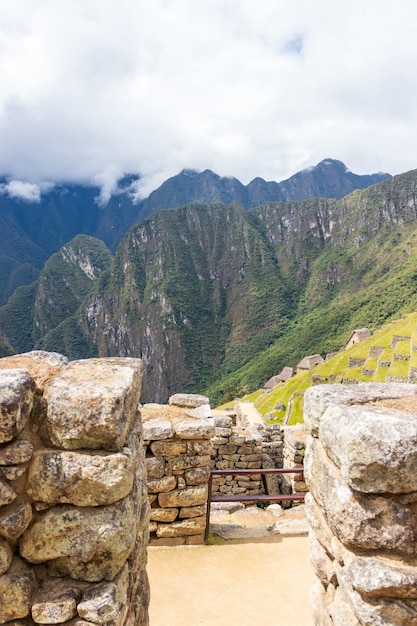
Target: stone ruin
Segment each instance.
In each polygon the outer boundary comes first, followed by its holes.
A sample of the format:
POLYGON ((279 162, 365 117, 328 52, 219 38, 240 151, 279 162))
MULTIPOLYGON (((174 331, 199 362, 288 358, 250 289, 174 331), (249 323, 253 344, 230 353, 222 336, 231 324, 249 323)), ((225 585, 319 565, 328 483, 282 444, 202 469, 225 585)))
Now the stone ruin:
POLYGON ((146 571, 146 549, 148 537, 148 507, 141 423, 137 409, 141 390, 142 364, 138 359, 114 358, 72 362, 68 366, 60 355, 36 353, 27 356, 2 359, 0 363, 0 624, 52 624, 128 626, 148 624, 149 587, 146 571))
POLYGON ((315 576, 311 595, 314 623, 319 626, 411 626, 417 623, 417 418, 417 387, 412 384, 369 383, 352 387, 338 384, 312 387, 305 394, 304 416, 306 426, 310 432, 305 455, 305 476, 310 491, 306 497, 305 508, 310 527, 310 554, 315 576))
POLYGON ((148 626, 149 585, 145 568, 150 518, 151 542, 157 545, 188 545, 203 542, 209 468, 231 469, 224 479, 213 487, 221 493, 263 492, 256 474, 240 482, 233 477, 233 469, 263 467, 269 463, 305 466, 305 479, 271 488, 307 490, 305 509, 310 526, 309 546, 315 579, 311 594, 314 621, 317 626, 410 626, 417 623, 417 403, 417 386, 409 384, 318 385, 307 390, 305 397, 305 427, 282 429, 278 426, 252 429, 240 415, 211 413, 205 397, 179 394, 172 397, 169 405, 139 405, 142 361, 128 358, 93 359, 68 363, 59 355, 36 353, 0 360, 0 624, 28 626, 32 624, 67 624, 73 626, 148 626))

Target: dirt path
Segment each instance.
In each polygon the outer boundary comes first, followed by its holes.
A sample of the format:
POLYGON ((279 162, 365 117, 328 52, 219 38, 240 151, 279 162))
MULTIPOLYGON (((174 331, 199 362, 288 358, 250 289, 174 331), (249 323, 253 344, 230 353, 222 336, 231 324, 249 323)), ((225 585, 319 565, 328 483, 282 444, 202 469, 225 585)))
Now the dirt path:
POLYGON ((149 561, 148 566, 151 588, 150 626, 231 626, 235 624, 242 626, 313 626, 308 597, 312 576, 306 537, 285 537, 275 543, 249 543, 170 548, 152 548, 148 550, 149 561))

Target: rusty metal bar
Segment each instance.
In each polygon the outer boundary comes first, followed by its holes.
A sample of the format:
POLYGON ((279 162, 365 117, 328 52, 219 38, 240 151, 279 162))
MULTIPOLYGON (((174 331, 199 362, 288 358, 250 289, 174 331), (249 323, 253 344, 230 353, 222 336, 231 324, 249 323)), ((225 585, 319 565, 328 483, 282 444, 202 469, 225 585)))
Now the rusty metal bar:
POLYGON ((304 468, 291 468, 257 469, 230 469, 224 470, 211 470, 208 485, 208 494, 206 514, 206 523, 204 539, 205 543, 207 543, 209 531, 209 525, 211 506, 211 502, 259 502, 266 501, 273 502, 299 500, 304 500, 306 494, 281 494, 259 495, 243 495, 245 494, 214 496, 212 494, 212 479, 214 475, 226 475, 271 474, 303 473, 304 468))

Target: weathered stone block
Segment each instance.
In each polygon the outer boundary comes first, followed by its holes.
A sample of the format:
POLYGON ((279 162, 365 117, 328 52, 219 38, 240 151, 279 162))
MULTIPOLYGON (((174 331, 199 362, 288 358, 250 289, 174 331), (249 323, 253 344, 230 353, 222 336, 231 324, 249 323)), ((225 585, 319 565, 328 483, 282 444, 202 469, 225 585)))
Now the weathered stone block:
POLYGON ((344 570, 356 591, 366 598, 379 598, 377 597, 417 599, 417 569, 412 566, 408 566, 398 561, 391 561, 385 558, 381 558, 369 556, 356 556, 352 552, 344 570))
POLYGON ((3 370, 0 371, 0 443, 7 442, 13 439, 19 434, 26 424, 32 409, 35 390, 35 383, 27 371, 23 369, 17 369, 3 370))
POLYGON ((52 450, 41 450, 35 452, 29 469, 28 478, 27 492, 33 499, 51 504, 64 503, 74 504, 78 506, 95 506, 111 504, 122 499, 130 493, 133 485, 133 474, 130 457, 120 453, 105 455, 98 455, 52 450))
MULTIPOLYGON (((215 437, 218 438, 223 438, 228 439, 231 435, 233 430, 229 427, 215 427, 215 437)), ((241 439, 244 440, 244 437, 241 439)), ((236 443, 236 445, 240 445, 238 444, 236 443)))
POLYGON ((41 624, 60 624, 69 620, 77 615, 77 604, 81 596, 81 589, 79 584, 66 580, 55 579, 49 580, 47 579, 43 584, 36 594, 32 607, 32 617, 35 622, 41 624))
POLYGON ((385 598, 381 597, 365 600, 359 592, 353 587, 352 582, 346 569, 336 564, 336 570, 339 583, 345 592, 354 609, 354 612, 358 619, 360 624, 388 626, 414 626, 417 622, 417 604, 415 600, 409 599, 405 599, 385 598))
POLYGON ((187 485, 195 485, 204 484, 208 482, 210 475, 210 469, 207 465, 207 467, 198 467, 185 471, 185 478, 187 485))
POLYGON ((177 484, 177 480, 175 476, 163 476, 162 478, 156 479, 151 479, 147 481, 148 491, 150 493, 154 493, 167 492, 171 491, 176 488, 177 484))
POLYGON ((72 362, 46 386, 45 395, 48 404, 46 426, 53 444, 66 449, 88 448, 93 449, 103 448, 111 451, 120 449, 123 445, 136 414, 141 390, 142 370, 142 363, 140 359, 116 358, 104 358, 72 362))
POLYGON ((209 467, 210 461, 210 456, 182 456, 175 459, 169 459, 167 462, 167 466, 171 471, 184 470, 199 467, 209 467))
POLYGON ((159 457, 149 457, 151 458, 146 458, 145 462, 148 480, 149 479, 163 478, 165 471, 165 462, 163 458, 159 457))
POLYGON ((207 501, 208 493, 207 485, 200 485, 202 486, 191 487, 180 490, 176 490, 166 493, 160 493, 158 497, 159 505, 162 507, 181 507, 194 506, 203 504, 207 501))
POLYGON ((362 626, 362 625, 357 618, 354 612, 353 607, 348 598, 343 588, 340 585, 336 588, 334 596, 328 607, 329 613, 332 620, 332 626, 362 626))
POLYGON ((16 480, 22 476, 26 470, 26 463, 21 465, 12 466, 4 466, 0 467, 0 472, 8 481, 12 481, 16 480))
POLYGON ((213 417, 215 424, 216 427, 231 428, 233 424, 233 420, 230 416, 226 415, 215 415, 214 413, 213 417))
POLYGON ((24 618, 30 614, 32 600, 36 587, 36 581, 34 573, 23 560, 15 556, 7 572, 0 577, 0 624, 19 619, 24 618))
POLYGON ((33 446, 31 442, 23 439, 12 442, 0 451, 0 466, 10 466, 25 463, 31 459, 33 451, 33 446))
POLYGON ((400 504, 393 499, 362 494, 351 489, 343 479, 339 470, 327 456, 318 440, 312 438, 307 447, 305 461, 305 476, 311 493, 324 512, 330 528, 345 546, 374 550, 378 549, 397 552, 406 555, 414 555, 417 551, 417 518, 411 508, 400 504))
POLYGON ((169 405, 172 405, 187 408, 194 408, 205 405, 209 405, 209 398, 203 395, 195 394, 190 394, 179 393, 172 395, 169 399, 169 405))
POLYGON ((100 584, 89 588, 83 594, 82 600, 78 605, 77 610, 80 617, 96 624, 104 624, 116 619, 121 611, 123 606, 127 604, 128 578, 128 568, 126 565, 114 580, 115 581, 100 584))
POLYGON ((208 440, 192 440, 187 442, 187 454, 191 456, 196 455, 202 455, 204 456, 209 455, 213 452, 212 442, 209 438, 208 440))
POLYGON ((10 546, 7 542, 0 538, 0 575, 5 573, 8 569, 10 565, 12 560, 13 554, 12 550, 10 546))
POLYGON ((13 489, 7 482, 0 477, 0 506, 3 506, 9 504, 15 500, 17 496, 16 492, 13 489))
POLYGON ((330 406, 322 416, 320 421, 319 438, 328 455, 340 469, 344 480, 355 490, 368 493, 404 493, 417 491, 417 422, 415 415, 406 412, 365 406, 330 406))
POLYGON ((201 505, 190 507, 183 507, 180 509, 179 518, 184 518, 182 519, 202 516, 206 514, 206 503, 201 505))
POLYGON ((22 535, 30 523, 33 515, 31 505, 27 502, 19 498, 11 504, 2 508, 0 519, 0 536, 13 543, 22 535))
POLYGON ((172 441, 155 441, 150 444, 150 448, 153 454, 157 457, 167 457, 183 455, 187 452, 187 442, 183 441, 174 440, 172 441))
POLYGON ((191 535, 196 535, 200 534, 204 531, 206 523, 206 518, 202 516, 202 517, 189 518, 179 522, 175 522, 171 524, 159 524, 156 532, 158 537, 177 537, 191 535))
POLYGON ((318 436, 320 418, 330 405, 345 405, 349 406, 354 404, 359 405, 380 399, 387 398, 397 398, 417 395, 417 387, 413 384, 364 383, 353 388, 351 386, 342 384, 324 385, 313 386, 307 389, 304 395, 304 422, 307 430, 310 430, 313 436, 318 436))
POLYGON ((69 575, 75 579, 91 581, 111 580, 118 573, 131 552, 136 539, 137 529, 137 518, 133 502, 128 498, 111 506, 77 508, 70 505, 57 506, 42 513, 26 531, 20 541, 20 555, 31 563, 51 562, 49 567, 61 575, 69 575))
POLYGON ((177 508, 151 508, 150 513, 150 520, 160 522, 172 522, 178 517, 179 509, 177 508))
POLYGON ((163 440, 171 438, 174 436, 174 428, 169 420, 161 417, 144 421, 143 426, 143 437, 145 441, 156 440, 163 440))
POLYGON ((311 563, 316 574, 320 579, 324 585, 328 585, 331 582, 336 582, 336 575, 333 560, 319 542, 314 533, 310 531, 309 534, 309 551, 311 563))
POLYGON ((176 436, 181 439, 208 439, 215 435, 215 428, 213 418, 199 419, 189 417, 175 422, 174 425, 176 436))

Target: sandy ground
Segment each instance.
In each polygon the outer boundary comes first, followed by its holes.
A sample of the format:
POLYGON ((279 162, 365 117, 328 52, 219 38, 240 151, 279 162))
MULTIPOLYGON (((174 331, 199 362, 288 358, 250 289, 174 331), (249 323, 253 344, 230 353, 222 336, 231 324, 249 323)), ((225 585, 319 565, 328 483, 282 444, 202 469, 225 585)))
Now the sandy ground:
POLYGON ((307 537, 284 537, 272 542, 215 545, 165 548, 153 547, 148 550, 148 571, 151 587, 150 626, 299 626, 313 626, 308 596, 312 578, 312 572, 308 554, 307 537))

